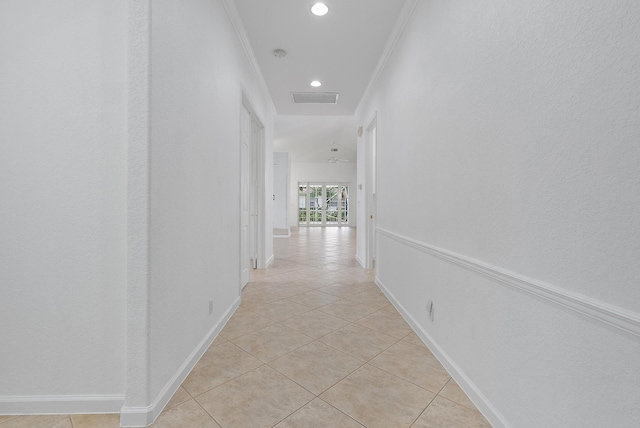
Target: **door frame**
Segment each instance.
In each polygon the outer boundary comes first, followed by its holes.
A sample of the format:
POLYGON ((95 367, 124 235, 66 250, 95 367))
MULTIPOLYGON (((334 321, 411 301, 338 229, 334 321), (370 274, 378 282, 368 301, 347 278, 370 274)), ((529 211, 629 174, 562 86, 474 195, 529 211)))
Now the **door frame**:
POLYGON ((365 268, 375 268, 376 250, 377 207, 377 152, 378 136, 377 111, 373 116, 366 128, 365 151, 365 187, 366 191, 365 198, 365 217, 366 221, 365 244, 365 268))
POLYGON ((240 148, 240 194, 239 202, 240 206, 240 228, 239 232, 240 246, 240 285, 241 289, 247 284, 245 270, 247 266, 251 269, 265 269, 265 212, 264 208, 265 180, 265 137, 264 126, 244 91, 243 90, 240 113, 240 134, 239 138, 240 148), (242 132, 242 116, 245 110, 249 113, 249 155, 247 175, 243 177, 242 132), (242 232, 243 216, 242 204, 243 186, 244 180, 248 183, 249 201, 249 231, 248 243, 244 243, 242 232), (248 244, 249 259, 245 260, 243 249, 244 244, 248 244))

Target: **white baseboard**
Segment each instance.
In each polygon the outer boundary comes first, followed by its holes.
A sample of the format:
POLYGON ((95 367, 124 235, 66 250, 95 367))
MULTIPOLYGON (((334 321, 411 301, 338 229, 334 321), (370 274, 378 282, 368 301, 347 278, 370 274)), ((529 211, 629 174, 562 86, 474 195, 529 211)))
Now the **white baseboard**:
POLYGON ((196 347, 186 360, 168 382, 149 407, 123 407, 119 410, 120 414, 120 423, 122 427, 144 427, 153 423, 160 414, 166 405, 195 366, 202 356, 224 327, 240 304, 240 297, 238 297, 234 303, 196 347))
POLYGON ((274 228, 273 233, 273 238, 290 238, 291 234, 290 228, 286 227, 288 228, 274 228))
POLYGON ((119 413, 124 401, 124 395, 61 395, 59 396, 10 396, 0 397, 0 415, 32 415, 55 414, 84 414, 107 413, 119 413))
POLYGON ((358 254, 356 254, 355 257, 356 260, 361 266, 362 267, 366 269, 366 265, 362 259, 360 258, 358 254))
POLYGON ((404 307, 384 285, 380 279, 376 277, 375 281, 377 285, 424 343, 431 351, 471 400, 478 409, 492 425, 494 427, 500 427, 509 428, 511 427, 502 415, 479 390, 460 368, 407 311, 404 307))
POLYGON ((275 257, 274 254, 271 254, 271 255, 267 260, 265 263, 265 269, 269 267, 274 261, 275 257))

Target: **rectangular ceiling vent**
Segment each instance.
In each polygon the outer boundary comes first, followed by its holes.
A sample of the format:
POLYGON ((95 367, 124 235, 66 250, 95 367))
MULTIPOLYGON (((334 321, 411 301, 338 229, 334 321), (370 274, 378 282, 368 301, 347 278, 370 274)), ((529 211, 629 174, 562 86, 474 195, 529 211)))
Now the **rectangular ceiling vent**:
POLYGON ((323 92, 293 92, 292 95, 293 102, 297 104, 337 104, 339 93, 323 92))

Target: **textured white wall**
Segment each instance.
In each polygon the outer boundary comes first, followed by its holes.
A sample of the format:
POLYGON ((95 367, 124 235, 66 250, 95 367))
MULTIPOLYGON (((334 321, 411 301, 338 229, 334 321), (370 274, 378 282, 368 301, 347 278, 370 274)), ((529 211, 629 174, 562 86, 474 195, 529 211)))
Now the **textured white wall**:
MULTIPOLYGON (((239 219, 240 111, 243 89, 252 101, 269 139, 273 120, 267 112, 266 103, 221 2, 204 0, 153 2, 151 42, 151 106, 150 193, 150 396, 153 401, 214 325, 239 297, 239 219), (214 300, 213 316, 208 313, 208 299, 214 300)), ((272 164, 271 142, 267 140, 266 166, 272 164)), ((264 174, 271 177, 265 192, 272 194, 272 167, 264 174)), ((267 226, 271 225, 271 204, 267 226)))
MULTIPOLYGON (((378 125, 378 226, 386 231, 545 283, 597 305, 607 305, 640 319, 640 221, 640 4, 636 1, 453 1, 420 1, 371 98, 359 117, 361 126, 377 111, 378 125)), ((637 336, 629 335, 436 258, 384 235, 378 240, 378 278, 441 349, 510 426, 522 427, 640 426, 640 345, 637 336), (435 299, 436 321, 429 321, 424 308, 427 299, 435 299)))
POLYGON ((319 163, 291 162, 291 179, 290 210, 289 214, 290 226, 298 227, 298 182, 324 182, 335 183, 339 182, 351 184, 350 193, 350 226, 356 226, 357 211, 358 203, 357 199, 358 195, 357 190, 357 166, 353 163, 331 163, 327 162, 319 163))
POLYGON ((51 396, 72 401, 79 396, 124 395, 126 244, 126 11, 125 1, 16 1, 0 1, 0 196, 0 314, 1 366, 0 403, 7 397, 16 399, 51 396))
POLYGON ((273 193, 274 197, 273 206, 273 228, 282 229, 289 229, 287 213, 289 204, 287 199, 290 189, 289 176, 290 178, 290 167, 289 154, 285 152, 275 152, 273 157, 274 171, 274 189, 273 193))

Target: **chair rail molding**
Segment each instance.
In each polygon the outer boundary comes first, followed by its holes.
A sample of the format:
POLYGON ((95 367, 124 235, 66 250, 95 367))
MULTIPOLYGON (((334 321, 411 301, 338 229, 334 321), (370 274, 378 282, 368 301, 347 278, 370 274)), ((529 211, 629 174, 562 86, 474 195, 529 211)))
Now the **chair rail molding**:
POLYGON ((489 278, 553 303, 561 307, 587 316, 604 324, 614 327, 634 336, 636 340, 640 339, 640 314, 635 313, 593 298, 515 273, 508 270, 479 261, 469 257, 409 238, 382 228, 376 228, 377 233, 403 244, 489 278))

